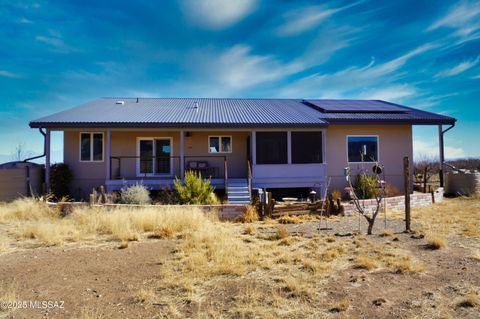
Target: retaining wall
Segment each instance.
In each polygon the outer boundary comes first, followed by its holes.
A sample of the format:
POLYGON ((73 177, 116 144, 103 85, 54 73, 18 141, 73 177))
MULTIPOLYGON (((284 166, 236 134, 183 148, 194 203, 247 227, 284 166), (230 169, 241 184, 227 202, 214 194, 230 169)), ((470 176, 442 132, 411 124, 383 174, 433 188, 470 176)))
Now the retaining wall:
MULTIPOLYGON (((410 199, 410 204, 412 208, 416 207, 427 206, 433 204, 433 203, 442 201, 443 197, 443 188, 438 188, 435 192, 429 193, 415 193, 411 194, 410 199)), ((404 196, 397 196, 393 197, 386 198, 385 202, 383 202, 382 201, 382 210, 385 203, 386 202, 387 209, 392 210, 405 210, 405 200, 404 196)), ((365 211, 373 211, 376 207, 376 199, 368 199, 366 200, 361 200, 359 204, 367 210, 365 211)), ((356 208, 353 202, 348 203, 343 203, 344 209, 346 215, 350 215, 356 212, 356 208)))

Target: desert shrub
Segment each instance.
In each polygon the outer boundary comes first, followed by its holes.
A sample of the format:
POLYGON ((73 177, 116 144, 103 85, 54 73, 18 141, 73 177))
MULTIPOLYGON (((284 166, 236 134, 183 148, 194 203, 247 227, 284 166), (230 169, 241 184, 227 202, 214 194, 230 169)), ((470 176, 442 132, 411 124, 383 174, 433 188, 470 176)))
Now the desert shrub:
POLYGON ((176 191, 170 188, 164 188, 159 191, 158 191, 154 197, 154 202, 166 205, 171 205, 178 204, 179 201, 178 194, 176 191))
POLYGON ((378 190, 377 187, 377 181, 375 177, 373 176, 358 174, 355 178, 354 186, 355 192, 358 198, 363 199, 368 199, 372 198, 376 195, 378 190))
POLYGON ((61 163, 59 164, 55 164, 51 165, 50 170, 50 184, 51 192, 53 195, 55 200, 59 200, 62 198, 67 198, 70 194, 70 185, 73 178, 73 175, 68 165, 61 163))
POLYGON ((288 229, 283 226, 279 226, 277 229, 276 238, 279 239, 283 239, 289 236, 290 235, 288 229))
POLYGON ((143 205, 151 203, 150 194, 149 190, 145 186, 140 184, 136 184, 131 186, 122 188, 120 194, 121 202, 125 204, 132 204, 143 205))
POLYGON ((184 181, 177 179, 175 180, 174 185, 178 195, 179 201, 182 204, 214 204, 218 202, 218 200, 214 194, 214 190, 210 183, 210 180, 203 180, 200 173, 192 171, 185 172, 184 181))
POLYGON ((240 221, 244 223, 248 223, 255 222, 259 220, 259 216, 256 207, 252 205, 248 205, 246 210, 244 214, 240 217, 240 221))
POLYGON ((427 239, 427 247, 433 250, 441 249, 442 248, 446 246, 446 241, 444 238, 437 236, 428 236, 427 239))

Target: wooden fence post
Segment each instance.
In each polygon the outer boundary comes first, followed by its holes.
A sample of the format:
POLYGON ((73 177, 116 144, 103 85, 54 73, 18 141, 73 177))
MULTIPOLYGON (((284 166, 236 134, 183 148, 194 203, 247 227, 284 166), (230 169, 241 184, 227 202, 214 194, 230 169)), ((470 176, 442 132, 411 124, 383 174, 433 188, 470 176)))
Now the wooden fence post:
POLYGON ((410 232, 411 230, 411 217, 410 196, 410 165, 408 156, 406 156, 403 160, 404 171, 403 169, 404 176, 404 182, 405 204, 405 223, 406 227, 405 232, 410 232))

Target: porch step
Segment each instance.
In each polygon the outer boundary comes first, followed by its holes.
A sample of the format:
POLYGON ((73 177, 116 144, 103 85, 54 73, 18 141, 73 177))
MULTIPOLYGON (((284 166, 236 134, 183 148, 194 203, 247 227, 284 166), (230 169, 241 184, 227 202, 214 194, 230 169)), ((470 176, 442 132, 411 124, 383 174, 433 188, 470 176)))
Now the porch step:
POLYGON ((248 204, 251 202, 251 198, 248 187, 248 179, 228 179, 228 191, 227 193, 228 201, 233 204, 248 204))

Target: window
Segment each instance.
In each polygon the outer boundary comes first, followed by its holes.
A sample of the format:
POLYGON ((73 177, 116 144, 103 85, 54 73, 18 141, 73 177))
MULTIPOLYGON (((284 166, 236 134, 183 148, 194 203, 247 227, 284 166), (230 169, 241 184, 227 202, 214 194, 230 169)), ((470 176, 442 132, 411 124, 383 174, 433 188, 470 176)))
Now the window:
POLYGON ((378 161, 378 136, 347 136, 348 152, 348 162, 374 162, 378 161))
POLYGON ((287 132, 256 132, 256 164, 287 164, 288 159, 287 152, 287 132))
POLYGON ((209 139, 209 153, 231 153, 232 151, 232 140, 231 136, 210 136, 209 139))
POLYGON ((323 163, 322 154, 322 132, 291 132, 291 139, 292 159, 292 163, 296 164, 317 163, 323 163))
POLYGON ((80 133, 80 161, 84 161, 88 162, 93 161, 103 161, 103 133, 80 133))

